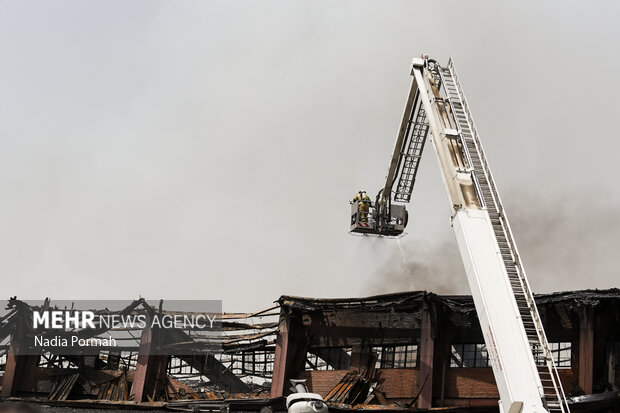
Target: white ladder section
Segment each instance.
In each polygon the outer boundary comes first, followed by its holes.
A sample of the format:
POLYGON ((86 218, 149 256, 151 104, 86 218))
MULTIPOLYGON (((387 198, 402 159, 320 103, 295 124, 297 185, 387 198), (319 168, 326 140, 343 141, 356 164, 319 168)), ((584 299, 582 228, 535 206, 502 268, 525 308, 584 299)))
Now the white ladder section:
POLYGON ((549 412, 569 412, 565 396, 540 318, 516 245, 481 144, 464 94, 451 58, 447 67, 438 68, 446 95, 470 159, 472 163, 472 175, 482 202, 490 217, 495 235, 508 276, 527 337, 532 349, 543 389, 543 404, 549 412))
MULTIPOLYGON (((410 118, 408 121, 406 134, 407 140, 407 147, 405 151, 400 154, 402 166, 400 171, 398 184, 394 196, 394 201, 408 203, 410 201, 420 161, 428 133, 429 126, 427 117, 423 105, 414 105, 412 109, 410 118)), ((414 98, 415 102, 419 100, 419 90, 414 98)))

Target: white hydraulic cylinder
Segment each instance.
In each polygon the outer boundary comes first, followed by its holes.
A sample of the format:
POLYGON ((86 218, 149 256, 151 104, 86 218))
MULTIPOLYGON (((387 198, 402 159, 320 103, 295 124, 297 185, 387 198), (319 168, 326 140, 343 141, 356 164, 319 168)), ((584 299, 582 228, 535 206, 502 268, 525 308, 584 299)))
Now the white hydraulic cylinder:
POLYGON ((504 412, 546 413, 539 391, 540 381, 530 346, 522 326, 518 310, 487 210, 460 209, 453 218, 453 226, 480 324, 484 337, 500 396, 500 404, 504 412))

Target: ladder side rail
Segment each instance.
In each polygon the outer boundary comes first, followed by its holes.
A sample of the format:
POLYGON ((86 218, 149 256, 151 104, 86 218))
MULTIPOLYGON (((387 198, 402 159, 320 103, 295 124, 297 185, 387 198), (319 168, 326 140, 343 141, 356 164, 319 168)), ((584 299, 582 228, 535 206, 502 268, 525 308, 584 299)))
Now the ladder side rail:
POLYGON ((530 311, 535 321, 541 328, 536 329, 542 349, 544 353, 546 364, 549 369, 557 395, 562 411, 569 411, 566 402, 566 395, 559 379, 559 374, 548 345, 548 341, 542 323, 529 282, 525 274, 518 250, 514 241, 513 233, 507 218, 481 143, 479 139, 476 127, 460 82, 457 75, 452 59, 450 59, 448 65, 458 92, 472 132, 472 136, 480 157, 483 168, 493 197, 493 201, 496 207, 511 250, 523 289, 527 297, 531 299, 530 311))

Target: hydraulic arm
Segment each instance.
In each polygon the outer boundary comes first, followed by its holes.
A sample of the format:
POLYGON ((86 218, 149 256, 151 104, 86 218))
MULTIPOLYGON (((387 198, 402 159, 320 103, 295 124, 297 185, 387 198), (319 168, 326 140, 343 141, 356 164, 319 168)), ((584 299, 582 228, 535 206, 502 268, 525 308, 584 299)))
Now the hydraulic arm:
POLYGON ((374 202, 355 200, 351 203, 351 232, 384 236, 398 236, 402 234, 408 222, 408 214, 404 204, 410 201, 411 196, 418 168, 428 133, 429 126, 424 107, 420 103, 421 95, 415 79, 413 79, 393 152, 384 185, 379 191, 374 202), (365 213, 365 209, 369 209, 369 214, 365 213))

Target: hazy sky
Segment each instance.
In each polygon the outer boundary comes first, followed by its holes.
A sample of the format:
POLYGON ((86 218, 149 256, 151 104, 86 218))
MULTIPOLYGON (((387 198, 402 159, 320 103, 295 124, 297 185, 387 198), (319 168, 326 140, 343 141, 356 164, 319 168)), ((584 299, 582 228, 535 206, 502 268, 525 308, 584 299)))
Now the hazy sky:
POLYGON ((620 188, 615 179, 618 173, 620 99, 620 36, 617 26, 620 4, 612 1, 481 2, 243 1, 0 1, 0 263, 5 297, 75 299, 113 298, 222 299, 228 312, 265 308, 281 294, 312 296, 352 296, 409 289, 467 293, 466 281, 449 224, 450 212, 431 147, 427 147, 410 209, 409 235, 399 241, 348 236, 349 200, 359 188, 375 193, 382 185, 410 83, 409 68, 412 57, 426 52, 445 64, 453 56, 535 291, 620 286, 616 261, 620 236, 620 188))

